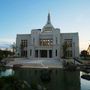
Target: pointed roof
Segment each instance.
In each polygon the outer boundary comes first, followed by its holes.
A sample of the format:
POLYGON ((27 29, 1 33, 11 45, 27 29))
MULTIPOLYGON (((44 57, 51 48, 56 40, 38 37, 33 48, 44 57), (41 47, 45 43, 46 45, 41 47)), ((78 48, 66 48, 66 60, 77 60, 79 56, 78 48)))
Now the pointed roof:
POLYGON ((53 29, 54 28, 52 24, 51 23, 50 13, 48 13, 47 19, 47 23, 46 24, 43 28, 43 31, 46 31, 46 28, 48 32, 48 28, 51 28, 49 31, 53 29))
POLYGON ((48 13, 47 24, 51 24, 50 15, 50 13, 48 13))

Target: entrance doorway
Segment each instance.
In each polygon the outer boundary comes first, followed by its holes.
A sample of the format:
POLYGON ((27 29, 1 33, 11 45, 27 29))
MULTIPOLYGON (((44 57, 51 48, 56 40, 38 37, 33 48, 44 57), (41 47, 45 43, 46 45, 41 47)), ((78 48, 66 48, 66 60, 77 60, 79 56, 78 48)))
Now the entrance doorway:
POLYGON ((52 58, 52 50, 49 50, 49 58, 52 58))
POLYGON ((47 58, 47 50, 40 50, 40 57, 47 58))

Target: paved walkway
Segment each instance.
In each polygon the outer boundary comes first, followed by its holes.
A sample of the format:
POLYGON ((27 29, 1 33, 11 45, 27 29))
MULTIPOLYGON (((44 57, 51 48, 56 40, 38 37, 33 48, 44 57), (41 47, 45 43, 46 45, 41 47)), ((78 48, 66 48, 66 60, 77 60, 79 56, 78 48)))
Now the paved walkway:
POLYGON ((21 66, 21 68, 62 68, 62 62, 59 60, 52 60, 54 59, 50 60, 33 60, 22 58, 15 58, 14 61, 10 61, 9 64, 8 62, 6 66, 13 67, 13 65, 17 65, 20 64, 21 66))

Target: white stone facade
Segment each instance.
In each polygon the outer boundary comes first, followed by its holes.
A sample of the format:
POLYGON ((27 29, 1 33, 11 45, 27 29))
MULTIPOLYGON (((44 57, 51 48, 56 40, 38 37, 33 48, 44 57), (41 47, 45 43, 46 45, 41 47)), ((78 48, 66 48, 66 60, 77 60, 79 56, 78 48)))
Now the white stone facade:
POLYGON ((27 57, 33 59, 37 59, 41 58, 46 59, 59 59, 63 57, 68 58, 79 57, 79 40, 78 33, 61 33, 59 28, 54 28, 52 24, 51 25, 50 14, 48 14, 48 19, 46 25, 41 29, 35 29, 31 30, 31 34, 18 34, 16 40, 16 47, 17 51, 16 49, 17 53, 16 51, 17 55, 18 55, 22 57, 27 57))

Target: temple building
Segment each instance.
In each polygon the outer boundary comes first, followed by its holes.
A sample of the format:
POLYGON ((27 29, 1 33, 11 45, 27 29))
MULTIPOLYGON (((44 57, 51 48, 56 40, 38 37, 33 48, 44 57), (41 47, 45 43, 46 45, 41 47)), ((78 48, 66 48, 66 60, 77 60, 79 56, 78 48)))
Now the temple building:
POLYGON ((41 59, 39 58, 48 59, 53 59, 68 58, 79 57, 79 37, 77 32, 75 33, 61 33, 59 28, 56 28, 52 25, 50 17, 50 13, 48 13, 47 20, 47 22, 45 26, 44 25, 42 29, 33 29, 31 30, 31 34, 17 34, 16 41, 16 54, 20 56, 21 57, 26 57, 30 59, 41 59))

